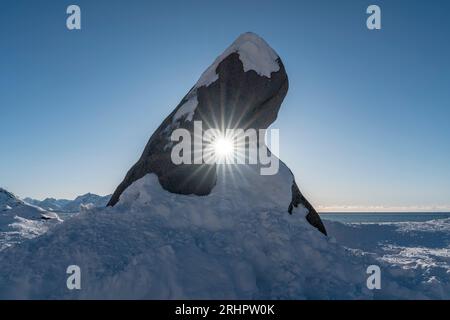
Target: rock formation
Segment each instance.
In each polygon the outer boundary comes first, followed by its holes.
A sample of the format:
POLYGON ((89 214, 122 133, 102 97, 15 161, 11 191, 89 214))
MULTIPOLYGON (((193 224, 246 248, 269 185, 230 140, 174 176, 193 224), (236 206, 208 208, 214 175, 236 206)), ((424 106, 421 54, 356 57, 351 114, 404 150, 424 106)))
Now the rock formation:
MULTIPOLYGON (((133 183, 149 173, 156 174, 162 187, 169 192, 180 194, 208 195, 216 185, 216 164, 187 164, 175 165, 171 160, 171 151, 174 143, 169 140, 174 129, 184 128, 193 134, 194 121, 202 121, 204 131, 211 128, 224 130, 228 128, 253 129, 265 129, 276 120, 282 102, 288 91, 288 79, 282 60, 265 41, 253 33, 244 33, 202 74, 200 79, 168 117, 163 122, 151 137, 138 161, 128 172, 124 180, 117 188, 107 206, 116 206, 122 193, 133 183)), ((285 182, 292 185, 292 201, 285 204, 287 212, 292 213, 294 207, 302 205, 308 210, 307 221, 326 235, 325 229, 319 216, 312 206, 302 195, 293 177, 285 182)))

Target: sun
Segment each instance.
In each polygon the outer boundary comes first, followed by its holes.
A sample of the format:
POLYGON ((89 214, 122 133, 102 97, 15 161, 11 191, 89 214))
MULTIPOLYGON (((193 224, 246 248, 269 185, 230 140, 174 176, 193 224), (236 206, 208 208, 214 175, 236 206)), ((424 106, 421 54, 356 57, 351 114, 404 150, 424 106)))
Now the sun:
POLYGON ((214 140, 213 144, 214 152, 217 158, 227 158, 232 156, 234 149, 233 140, 229 138, 225 137, 219 137, 214 140))
POLYGON ((209 132, 208 131, 203 140, 207 142, 203 153, 204 161, 209 164, 235 164, 237 160, 236 159, 239 149, 239 144, 236 138, 233 134, 229 132, 224 133, 217 130, 213 130, 215 131, 209 132))

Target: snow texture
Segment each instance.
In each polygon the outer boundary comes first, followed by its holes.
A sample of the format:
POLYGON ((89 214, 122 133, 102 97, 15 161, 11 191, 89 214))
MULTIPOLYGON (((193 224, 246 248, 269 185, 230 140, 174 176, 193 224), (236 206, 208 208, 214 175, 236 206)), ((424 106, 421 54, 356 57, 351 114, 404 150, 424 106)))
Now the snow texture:
MULTIPOLYGON (((217 185, 211 194, 203 197, 173 194, 162 189, 155 174, 149 174, 132 184, 123 194, 115 207, 87 210, 51 229, 43 235, 0 252, 0 298, 78 299, 83 298, 126 299, 394 299, 449 298, 448 272, 430 264, 408 268, 400 260, 393 263, 388 254, 381 259, 369 249, 377 247, 369 240, 377 231, 377 227, 349 226, 337 223, 327 223, 328 232, 336 237, 326 237, 305 221, 307 210, 303 207, 295 208, 293 215, 287 214, 285 204, 291 193, 285 178, 292 178, 286 166, 280 166, 280 176, 260 176, 257 169, 227 170, 228 166, 219 166, 217 185), (382 290, 369 291, 366 286, 366 267, 372 264, 379 264, 382 271, 382 290), (80 266, 82 271, 82 291, 66 289, 66 267, 74 264, 80 266), (254 188, 255 178, 259 183, 260 188, 254 188)), ((398 236, 397 227, 378 226, 378 230, 393 238, 398 236)), ((435 248, 433 254, 439 254, 447 260, 449 254, 435 248)), ((442 238, 433 240, 433 232, 428 232, 436 245, 442 238)))
MULTIPOLYGON (((304 217, 306 210, 300 207, 292 216, 286 213, 286 207, 279 207, 275 196, 262 202, 254 202, 256 193, 241 193, 242 189, 232 188, 225 194, 213 193, 204 197, 172 194, 162 189, 155 175, 150 174, 136 182, 125 191, 116 207, 87 211, 54 228, 44 235, 3 251, 0 261, 0 297, 17 298, 215 298, 333 298, 337 289, 344 285, 343 297, 370 297, 370 292, 361 291, 360 285, 352 281, 356 273, 360 275, 359 282, 363 281, 364 272, 357 272, 358 266, 336 263, 337 257, 346 253, 307 223, 304 217), (65 269, 72 264, 80 265, 83 274, 82 291, 68 291, 65 285, 65 269), (323 276, 327 279, 326 286, 321 284, 323 276)), ((227 183, 221 180, 220 187, 225 188, 227 183)))
MULTIPOLYGON (((375 258, 378 264, 383 265, 386 270, 396 277, 396 282, 402 281, 404 285, 416 291, 414 298, 421 298, 450 299, 450 218, 418 222, 395 222, 373 223, 342 223, 323 220, 329 233, 333 235, 339 243, 358 255, 369 255, 375 258)), ((386 283, 391 287, 396 283, 386 283)), ((404 298, 411 298, 407 294, 404 298)))

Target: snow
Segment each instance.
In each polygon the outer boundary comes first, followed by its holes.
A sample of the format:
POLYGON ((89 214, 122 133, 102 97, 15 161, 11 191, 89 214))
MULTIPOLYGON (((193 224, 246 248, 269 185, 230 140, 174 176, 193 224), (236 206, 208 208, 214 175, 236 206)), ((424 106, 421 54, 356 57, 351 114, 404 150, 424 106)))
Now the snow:
POLYGON ((243 66, 244 72, 254 71, 261 76, 270 78, 272 73, 280 70, 280 66, 278 62, 279 57, 273 49, 259 36, 251 32, 247 32, 239 36, 207 69, 201 76, 186 98, 186 102, 179 108, 172 119, 172 123, 176 122, 185 117, 184 121, 192 121, 198 102, 196 93, 198 88, 204 86, 208 86, 218 79, 217 68, 222 61, 232 53, 238 53, 243 66))
POLYGON ((0 208, 4 208, 0 212, 0 251, 13 245, 18 244, 27 239, 31 239, 47 232, 50 227, 62 221, 56 213, 46 211, 39 207, 26 203, 19 199, 13 194, 5 190, 0 188, 0 208), (46 221, 42 221, 43 217, 46 221))
POLYGON ((61 219, 60 218, 57 213, 51 212, 45 212, 47 213, 42 213, 41 216, 43 219, 54 219, 60 222, 64 221, 61 219))
POLYGON ((126 189, 115 207, 95 208, 91 205, 83 205, 80 213, 61 223, 56 215, 52 220, 41 220, 40 216, 56 214, 24 203, 4 191, 2 198, 4 202, 19 204, 0 214, 0 288, 0 298, 15 299, 297 299, 450 299, 450 218, 423 222, 358 223, 347 224, 325 221, 329 237, 323 235, 306 221, 307 209, 299 205, 290 216, 286 211, 291 199, 292 173, 282 162, 279 174, 271 176, 260 176, 260 166, 236 165, 217 165, 217 183, 208 196, 180 195, 164 191, 155 174, 148 174, 126 189), (79 265, 82 273, 82 290, 69 291, 66 286, 68 265, 79 265), (366 287, 367 267, 374 264, 381 267, 382 289, 371 291, 366 287))
POLYGON ((38 220, 31 220, 19 217, 20 216, 14 216, 15 222, 9 224, 10 230, 6 231, 0 232, 0 251, 1 251, 14 245, 16 245, 28 239, 32 239, 41 235, 47 232, 52 225, 46 221, 38 220))
POLYGON ((173 117, 172 121, 174 122, 177 121, 183 117, 186 117, 185 120, 190 121, 192 121, 197 104, 198 106, 197 96, 193 95, 195 96, 192 97, 183 104, 177 111, 173 117))
POLYGON ((24 203, 13 194, 6 190, 2 188, 0 188, 0 212, 3 211, 10 210, 18 206, 20 206, 24 204, 24 203))
MULTIPOLYGON (((86 209, 76 216, 48 230, 45 234, 0 252, 0 298, 85 299, 283 299, 397 299, 450 298, 448 271, 443 266, 449 254, 437 244, 448 238, 447 227, 441 226, 438 233, 429 232, 434 226, 420 233, 429 236, 429 251, 406 251, 402 249, 401 236, 409 228, 394 226, 347 225, 327 222, 328 231, 331 237, 326 237, 305 221, 307 210, 303 207, 295 208, 292 216, 287 213, 292 176, 288 168, 281 164, 279 176, 259 176, 259 168, 247 166, 236 167, 224 165, 218 166, 218 181, 211 194, 202 197, 169 193, 160 186, 156 175, 148 174, 127 188, 115 207, 86 209), (369 291, 366 286, 366 267, 373 264, 380 265, 382 272, 382 290, 369 291), (66 267, 74 264, 80 266, 82 274, 82 290, 69 291, 66 287, 66 267), (406 261, 392 261, 395 256, 406 259, 409 255, 439 256, 442 263, 423 260, 421 265, 405 267, 406 261), (382 234, 391 239, 398 239, 384 255, 377 254, 376 234, 382 234)), ((415 237, 411 234, 410 244, 415 237)))
POLYGON ((26 208, 13 209, 6 214, 0 215, 0 252, 6 248, 20 243, 28 239, 31 239, 46 233, 52 226, 63 221, 56 215, 52 216, 50 215, 44 220, 40 218, 46 214, 41 215, 40 211, 34 211, 34 209, 26 208))
MULTIPOLYGON (((209 213, 205 207, 211 204, 212 212, 216 210, 218 206, 222 210, 239 212, 241 210, 254 210, 254 208, 272 208, 275 204, 277 208, 287 211, 292 195, 291 189, 293 180, 293 177, 289 169, 281 162, 278 175, 260 175, 260 166, 236 165, 218 165, 217 172, 217 180, 216 184, 209 195, 200 197, 193 195, 188 197, 189 202, 181 201, 185 198, 178 199, 178 195, 167 193, 175 200, 183 202, 181 207, 186 207, 186 214, 202 215, 202 219, 198 219, 188 218, 189 222, 193 222, 204 219, 208 220, 208 216, 218 216, 213 212, 209 213), (198 213, 198 208, 203 208, 204 212, 198 213), (259 188, 260 185, 264 185, 264 188, 259 188)), ((155 194, 160 194, 160 191, 154 188, 155 182, 152 180, 142 178, 134 183, 124 191, 119 200, 118 206, 131 207, 148 205, 154 201, 155 194)), ((173 210, 169 213, 166 209, 166 214, 174 214, 173 220, 179 220, 184 213, 177 210, 173 210)), ((203 221, 203 226, 207 227, 203 221)))
POLYGON ((427 297, 450 299, 450 218, 430 220, 423 222, 394 222, 372 223, 342 223, 323 220, 329 233, 336 237, 337 242, 358 254, 369 255, 375 258, 378 263, 388 266, 390 271, 394 277, 407 277, 403 284, 427 297))
POLYGON ((303 216, 307 211, 302 207, 291 216, 287 212, 286 205, 279 207, 277 202, 267 206, 272 201, 264 199, 254 203, 256 191, 250 194, 248 200, 242 192, 239 199, 232 199, 240 190, 233 190, 221 198, 218 192, 205 197, 187 196, 172 194, 162 189, 155 175, 149 174, 138 181, 125 191, 124 196, 117 207, 87 211, 52 229, 45 235, 4 251, 0 264, 0 297, 29 298, 256 298, 335 298, 337 288, 345 288, 339 296, 356 297, 370 297, 370 293, 361 289, 353 280, 358 273, 363 278, 364 272, 357 272, 358 267, 336 261, 339 256, 347 256, 346 252, 333 243, 306 222, 303 216), (83 291, 69 292, 65 287, 65 268, 71 264, 79 265, 83 273, 83 291), (335 270, 337 275, 327 274, 327 270, 335 270), (319 285, 324 278, 327 286, 319 285), (27 283, 33 283, 33 288, 28 288, 27 283))
POLYGON ((70 201, 62 207, 62 211, 65 212, 79 212, 82 206, 83 207, 89 206, 92 207, 102 207, 106 206, 111 196, 112 195, 100 196, 95 194, 89 193, 82 195, 75 198, 74 200, 70 201))
POLYGON ((0 188, 0 251, 19 244, 26 240, 32 239, 44 234, 54 226, 63 222, 59 215, 65 215, 64 219, 69 218, 69 214, 73 214, 87 208, 93 208, 99 206, 105 206, 111 196, 100 196, 90 193, 80 196, 73 200, 48 198, 42 201, 27 198, 23 201, 7 190, 0 188), (45 205, 46 209, 41 208, 39 204, 45 205))
POLYGON ((251 32, 247 32, 239 36, 214 62, 202 75, 198 81, 195 87, 208 86, 219 78, 218 77, 216 70, 219 64, 232 53, 237 52, 243 64, 244 72, 252 70, 259 74, 260 76, 271 77, 271 73, 279 71, 280 67, 277 60, 279 58, 275 51, 259 36, 251 32))

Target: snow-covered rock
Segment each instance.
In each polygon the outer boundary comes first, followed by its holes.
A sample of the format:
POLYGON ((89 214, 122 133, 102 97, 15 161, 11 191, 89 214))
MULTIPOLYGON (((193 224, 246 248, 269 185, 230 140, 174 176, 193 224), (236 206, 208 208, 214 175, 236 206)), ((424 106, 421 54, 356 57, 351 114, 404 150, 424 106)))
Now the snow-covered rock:
MULTIPOLYGON (((258 197, 257 192, 244 194, 235 189, 221 190, 225 185, 220 185, 209 195, 203 197, 170 193, 162 188, 156 175, 150 174, 137 181, 125 191, 119 204, 114 207, 83 212, 37 238, 2 252, 0 258, 0 298, 147 298, 151 299, 200 298, 371 298, 373 294, 365 288, 364 266, 354 263, 344 249, 333 243, 303 219, 307 209, 297 207, 295 215, 289 216, 280 202, 267 199, 252 205, 242 199, 258 197), (70 265, 79 265, 82 273, 82 290, 69 291, 66 286, 66 268, 70 265)), ((220 182, 228 179, 230 172, 219 171, 220 182)), ((284 190, 279 190, 274 196, 282 194, 284 190)))
MULTIPOLYGON (((124 191, 133 183, 150 173, 156 174, 162 187, 172 193, 204 196, 210 194, 219 185, 216 164, 174 164, 171 158, 172 145, 170 137, 174 130, 182 128, 188 130, 194 137, 194 121, 201 121, 203 133, 209 129, 217 129, 224 133, 228 129, 256 130, 265 129, 276 120, 279 109, 288 89, 288 78, 281 59, 276 53, 264 40, 254 33, 244 33, 226 49, 202 75, 199 80, 170 115, 163 122, 150 138, 139 160, 128 172, 122 183, 118 186, 108 205, 116 205, 124 191)), ((281 198, 286 212, 292 213, 293 208, 299 206, 307 209, 306 220, 326 235, 325 229, 313 206, 304 198, 295 182, 294 177, 280 160, 281 171, 271 178, 271 183, 280 187, 285 193, 281 198)), ((252 204, 265 201, 265 190, 270 190, 270 185, 264 185, 262 175, 259 179, 241 180, 247 186, 243 192, 255 191, 260 194, 259 198, 252 199, 252 204)), ((242 171, 238 164, 234 169, 238 176, 242 171)), ((192 154, 195 148, 192 144, 192 154)), ((247 164, 243 167, 251 166, 247 164)))
POLYGON ((242 64, 244 73, 251 70, 255 71, 258 75, 270 78, 273 72, 277 72, 280 70, 280 66, 278 62, 279 56, 264 40, 254 33, 248 32, 239 36, 214 62, 202 75, 196 84, 194 88, 198 88, 202 86, 208 86, 219 79, 219 74, 217 73, 217 69, 220 63, 233 53, 237 53, 242 64))

